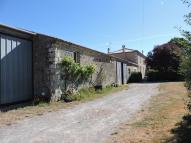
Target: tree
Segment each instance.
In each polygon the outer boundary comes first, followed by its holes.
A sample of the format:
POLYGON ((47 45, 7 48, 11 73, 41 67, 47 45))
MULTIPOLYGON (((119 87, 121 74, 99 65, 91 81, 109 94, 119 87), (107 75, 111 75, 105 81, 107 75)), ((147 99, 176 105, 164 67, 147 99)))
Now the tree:
MULTIPOLYGON (((184 74, 185 75, 186 85, 188 89, 189 92, 191 92, 191 32, 186 30, 181 30, 181 32, 187 42, 183 44, 185 50, 184 51, 184 55, 181 66, 181 70, 184 74)), ((185 21, 190 27, 191 25, 191 12, 189 13, 185 16, 185 21)), ((187 0, 181 0, 189 7, 191 7, 191 1, 187 0)), ((191 100, 190 100, 187 105, 189 111, 191 111, 191 100)), ((191 97, 190 95, 189 97, 191 97)))
POLYGON ((180 38, 177 37, 173 38, 168 42, 171 43, 176 44, 178 46, 184 49, 184 48, 188 48, 186 47, 190 46, 189 41, 184 38, 180 38))
POLYGON ((179 69, 181 61, 181 57, 182 49, 176 44, 171 41, 167 43, 159 46, 154 47, 154 48, 150 53, 149 51, 148 55, 146 59, 147 69, 148 67, 147 72, 148 80, 151 81, 164 81, 169 80, 167 81, 181 80, 183 79, 182 75, 179 73, 179 69))
MULTIPOLYGON (((183 35, 185 40, 187 41, 182 43, 184 48, 184 57, 182 58, 181 71, 184 73, 186 82, 188 84, 186 84, 189 90, 191 90, 191 32, 186 30, 181 30, 182 35, 183 35)), ((185 16, 185 22, 190 26, 191 26, 191 12, 185 16)), ((188 7, 191 7, 191 1, 187 0, 182 0, 184 3, 188 5, 188 7)))
POLYGON ((180 57, 181 49, 176 45, 172 43, 168 43, 160 46, 156 46, 153 50, 154 51, 149 52, 147 57, 146 60, 147 66, 151 69, 156 70, 163 73, 172 72, 177 72, 180 64, 180 57))

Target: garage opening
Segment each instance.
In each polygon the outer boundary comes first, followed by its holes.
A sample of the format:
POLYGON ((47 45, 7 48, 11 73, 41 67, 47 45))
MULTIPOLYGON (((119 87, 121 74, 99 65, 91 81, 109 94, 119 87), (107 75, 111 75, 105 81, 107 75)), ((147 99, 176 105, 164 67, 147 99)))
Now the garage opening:
POLYGON ((121 62, 121 79, 123 85, 124 83, 124 69, 123 62, 121 62))
POLYGON ((9 36, 4 34, 0 34, 0 49, 1 47, 0 54, 1 57, 0 64, 0 104, 7 104, 12 103, 29 100, 32 99, 32 47, 32 41, 27 40, 19 38, 13 36, 9 36))

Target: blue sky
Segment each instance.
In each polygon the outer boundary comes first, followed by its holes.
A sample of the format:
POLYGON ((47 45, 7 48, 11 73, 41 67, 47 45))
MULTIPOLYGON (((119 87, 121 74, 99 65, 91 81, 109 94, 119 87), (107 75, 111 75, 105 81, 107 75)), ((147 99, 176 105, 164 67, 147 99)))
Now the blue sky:
POLYGON ((33 31, 53 36, 85 46, 99 51, 106 52, 109 46, 113 52, 118 49, 124 44, 129 48, 137 49, 141 51, 144 50, 145 54, 155 46, 169 41, 173 37, 180 36, 180 34, 176 27, 186 27, 183 16, 188 12, 188 8, 182 4, 181 0, 0 0, 0 23, 27 29, 33 31))

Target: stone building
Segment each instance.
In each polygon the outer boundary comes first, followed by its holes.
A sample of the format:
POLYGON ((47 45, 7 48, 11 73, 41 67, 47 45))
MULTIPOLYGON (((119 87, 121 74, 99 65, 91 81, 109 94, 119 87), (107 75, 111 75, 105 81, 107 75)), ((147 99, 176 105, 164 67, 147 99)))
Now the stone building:
POLYGON ((0 25, 0 32, 1 64, 0 68, 1 74, 0 93, 0 104, 7 104, 24 101, 31 100, 35 97, 38 96, 50 97, 51 101, 55 101, 59 100, 62 94, 62 81, 60 77, 60 72, 58 64, 65 56, 69 56, 73 57, 75 61, 83 65, 88 64, 94 64, 96 67, 96 73, 92 75, 92 81, 85 86, 105 86, 113 84, 126 84, 129 76, 128 67, 135 66, 137 64, 126 59, 107 54, 82 46, 57 38, 33 32, 4 25, 0 25), (102 74, 103 78, 100 78, 102 74))
POLYGON ((145 76, 146 69, 146 65, 145 61, 146 57, 143 53, 142 51, 142 53, 137 50, 136 50, 125 48, 124 44, 122 47, 123 48, 117 51, 113 52, 110 52, 109 50, 109 55, 110 55, 121 58, 122 59, 126 60, 134 64, 130 66, 128 66, 128 68, 129 74, 133 72, 141 72, 142 74, 142 78, 146 77, 145 76))

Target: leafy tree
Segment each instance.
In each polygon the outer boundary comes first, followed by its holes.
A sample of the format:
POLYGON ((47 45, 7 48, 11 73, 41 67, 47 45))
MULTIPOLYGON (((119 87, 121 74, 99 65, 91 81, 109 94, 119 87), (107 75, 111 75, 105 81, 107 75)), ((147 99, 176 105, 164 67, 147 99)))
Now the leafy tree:
MULTIPOLYGON (((184 37, 185 41, 181 43, 184 48, 184 57, 182 58, 181 71, 184 73, 188 89, 191 90, 191 33, 190 31, 182 30, 181 31, 181 32, 184 37)), ((191 12, 185 16, 185 22, 190 26, 191 26, 191 12)), ((191 7, 191 1, 187 0, 182 0, 184 3, 188 5, 188 7, 191 7)))
MULTIPOLYGON (((190 92, 191 93, 191 36, 191 32, 186 30, 180 30, 186 41, 182 43, 184 48, 184 55, 182 59, 181 70, 184 74, 185 75, 186 85, 188 89, 190 92)), ((190 27, 191 25, 191 12, 189 13, 185 16, 185 21, 190 27)), ((181 0, 189 7, 191 7, 191 1, 189 0, 181 0)), ((191 110, 191 100, 190 100, 187 105, 187 106, 190 112, 191 110)), ((189 97, 191 97, 191 94, 190 94, 189 93, 189 97)))
POLYGON ((80 85, 88 81, 93 73, 95 72, 95 68, 94 65, 88 65, 84 66, 77 63, 70 57, 64 57, 60 64, 61 74, 61 78, 64 82, 64 94, 68 93, 72 94, 76 91, 78 90, 79 85, 80 85))
POLYGON ((176 37, 174 38, 172 38, 169 43, 171 43, 175 44, 180 47, 184 49, 188 49, 186 48, 191 47, 191 44, 190 46, 189 41, 184 38, 180 38, 176 37))
POLYGON ((153 50, 154 51, 149 52, 147 57, 146 60, 146 61, 148 68, 159 71, 160 72, 164 72, 162 73, 169 72, 177 72, 180 64, 180 56, 181 50, 177 45, 170 43, 160 46, 156 46, 153 50))

